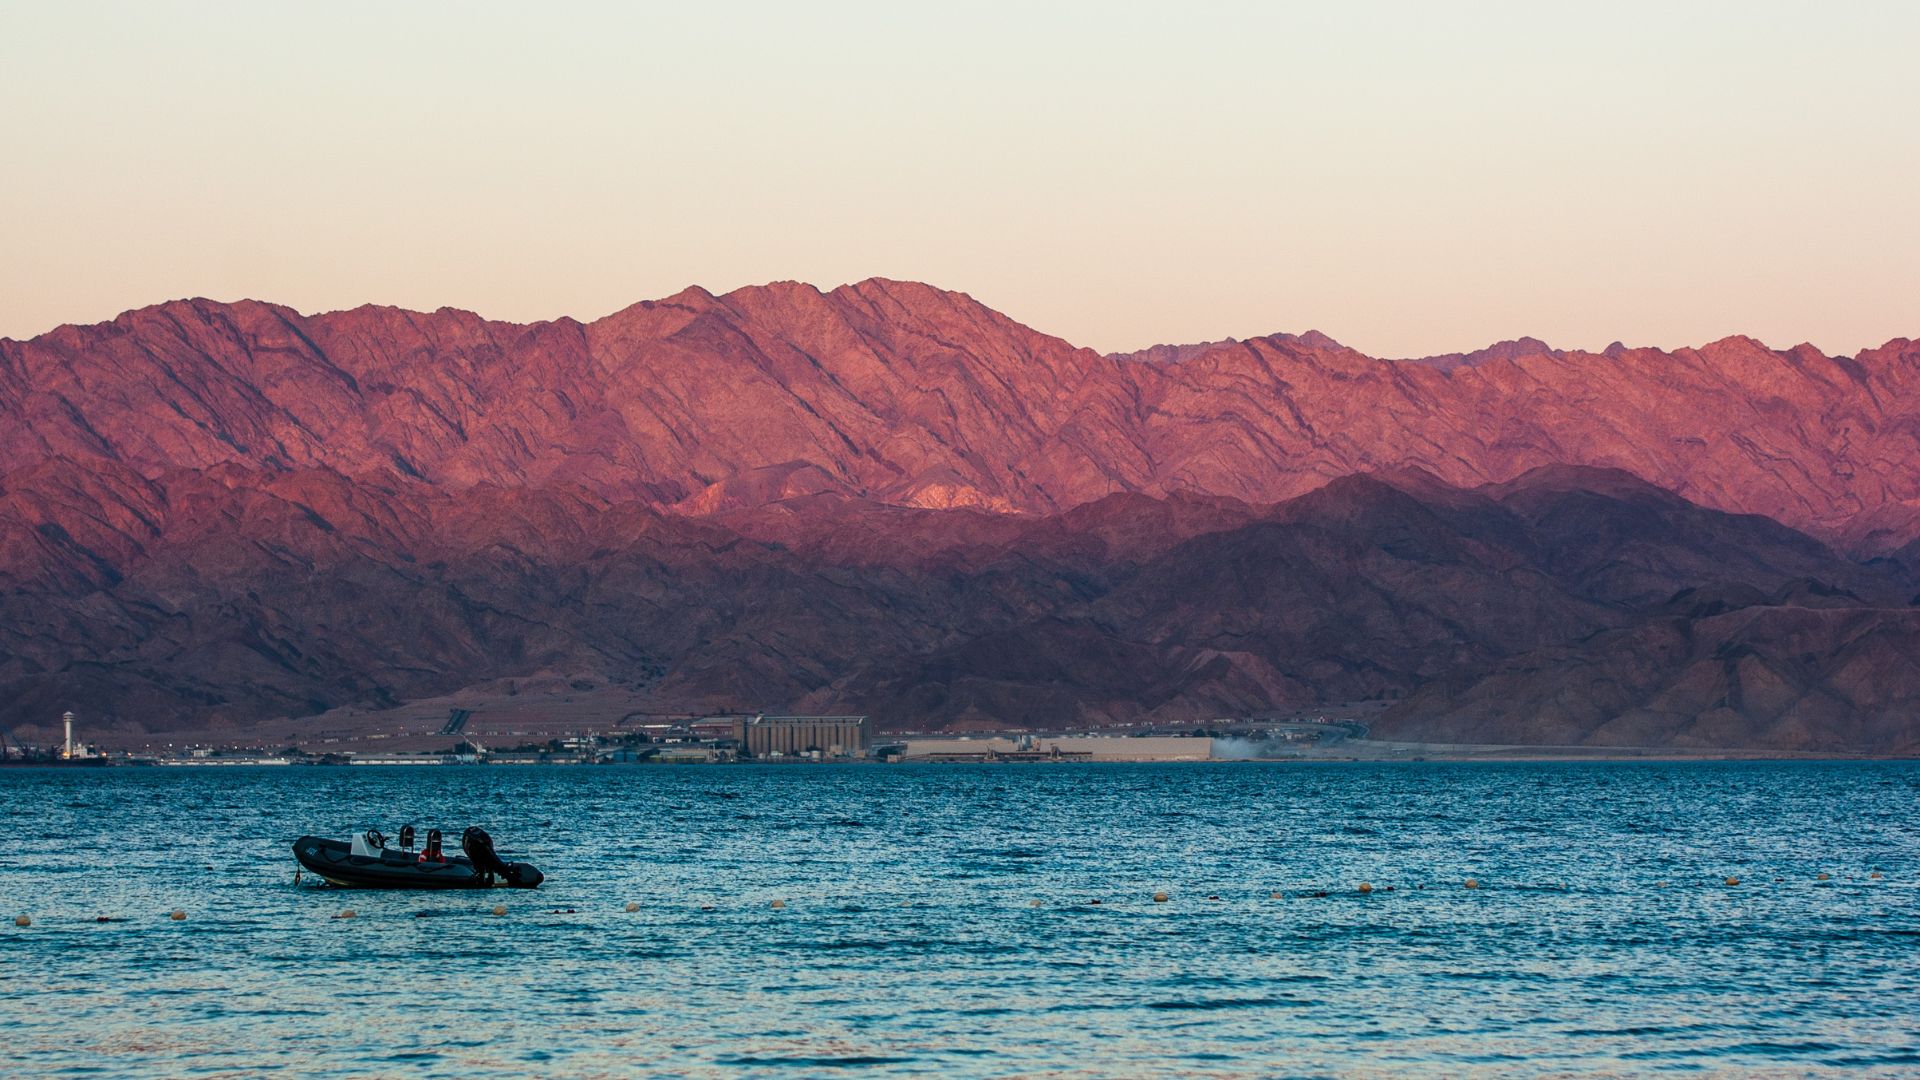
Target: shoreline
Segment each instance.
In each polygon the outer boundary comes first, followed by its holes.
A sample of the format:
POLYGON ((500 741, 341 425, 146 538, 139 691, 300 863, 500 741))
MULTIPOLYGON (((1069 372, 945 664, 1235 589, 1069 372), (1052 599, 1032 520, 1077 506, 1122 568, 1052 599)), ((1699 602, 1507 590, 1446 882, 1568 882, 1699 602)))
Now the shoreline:
POLYGON ((884 762, 867 758, 820 761, 604 762, 559 761, 547 762, 390 762, 310 761, 240 757, 221 759, 137 759, 100 762, 3 762, 0 767, 9 770, 99 771, 105 769, 344 768, 353 769, 486 768, 531 768, 654 769, 750 767, 791 769, 827 767, 928 768, 994 766, 1003 768, 1148 765, 1215 766, 1471 765, 1478 764, 1547 764, 1818 763, 1920 761, 1920 754, 1885 754, 1781 753, 1722 751, 1692 753, 1660 751, 1641 753, 1597 752, 1554 753, 1528 748, 1509 752, 1435 752, 1406 756, 1311 755, 1218 758, 1168 757, 1086 758, 1054 760, 939 760, 911 758, 884 762))

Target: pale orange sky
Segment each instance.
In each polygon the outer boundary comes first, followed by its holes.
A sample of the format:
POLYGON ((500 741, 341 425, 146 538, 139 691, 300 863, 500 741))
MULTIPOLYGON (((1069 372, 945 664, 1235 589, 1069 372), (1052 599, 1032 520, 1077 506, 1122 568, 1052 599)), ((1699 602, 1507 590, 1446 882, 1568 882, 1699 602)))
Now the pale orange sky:
POLYGON ((590 318, 697 283, 716 291, 783 278, 830 286, 878 274, 959 289, 1040 329, 1101 350, 1315 328, 1377 355, 1427 355, 1531 333, 1563 347, 1696 344, 1735 332, 1842 353, 1920 332, 1920 99, 1913 77, 1920 4, 1886 3, 1031 5, 767 4, 639 6, 32 4, 0 1, 0 332, 19 338, 178 296, 269 299, 312 312, 372 302, 469 308, 498 319, 590 318))

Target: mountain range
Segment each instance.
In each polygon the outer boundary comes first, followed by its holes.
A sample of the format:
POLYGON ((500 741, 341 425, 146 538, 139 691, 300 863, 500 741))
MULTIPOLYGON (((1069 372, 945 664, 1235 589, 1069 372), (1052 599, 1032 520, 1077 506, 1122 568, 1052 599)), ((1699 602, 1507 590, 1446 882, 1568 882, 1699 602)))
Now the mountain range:
POLYGON ((420 699, 510 675, 628 686, 664 709, 862 710, 891 727, 1084 726, 1119 720, 1198 721, 1357 700, 1391 701, 1374 726, 1384 736, 1450 741, 1907 752, 1918 749, 1920 590, 1920 343, 1900 339, 1849 358, 1731 338, 1693 349, 1565 352, 1525 337, 1472 353, 1403 360, 1372 359, 1314 332, 1102 355, 1025 327, 962 294, 878 278, 826 292, 789 282, 716 295, 695 288, 596 320, 516 324, 374 307, 310 316, 267 303, 178 301, 0 346, 0 727, 83 709, 127 730, 229 725, 420 699))

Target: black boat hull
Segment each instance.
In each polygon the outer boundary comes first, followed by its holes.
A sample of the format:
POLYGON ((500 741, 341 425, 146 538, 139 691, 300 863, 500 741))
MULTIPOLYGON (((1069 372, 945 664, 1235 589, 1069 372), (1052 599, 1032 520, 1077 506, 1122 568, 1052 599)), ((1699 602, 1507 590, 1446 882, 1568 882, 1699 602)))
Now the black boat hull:
POLYGON ((429 890, 509 887, 536 888, 543 879, 539 871, 524 863, 510 864, 512 876, 477 871, 469 858, 447 854, 443 861, 420 862, 415 855, 385 849, 378 858, 354 855, 346 842, 304 835, 293 843, 293 853, 303 868, 334 885, 348 888, 429 890))

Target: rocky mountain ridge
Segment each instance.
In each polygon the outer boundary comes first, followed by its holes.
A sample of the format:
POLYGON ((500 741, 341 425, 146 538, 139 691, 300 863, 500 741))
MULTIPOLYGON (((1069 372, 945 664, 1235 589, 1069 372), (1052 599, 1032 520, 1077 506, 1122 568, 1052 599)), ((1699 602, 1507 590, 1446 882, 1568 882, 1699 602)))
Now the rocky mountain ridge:
POLYGON ((1390 700, 1380 734, 1449 740, 1913 752, 1920 695, 1920 524, 1915 518, 1918 346, 1903 339, 1847 359, 1731 338, 1696 349, 1563 352, 1524 337, 1476 352, 1404 361, 1372 360, 1316 332, 1104 356, 1028 329, 959 293, 878 279, 826 292, 789 282, 716 296, 696 288, 595 321, 522 324, 374 307, 307 317, 273 304, 181 301, 0 346, 0 728, 80 709, 126 731, 235 725, 427 698, 514 675, 619 685, 663 709, 859 709, 894 727, 1193 722, 1358 699, 1390 700))
POLYGON ((1858 552, 1892 549, 1920 537, 1920 345, 1902 338, 1854 357, 1829 357, 1806 345, 1778 352, 1738 336, 1695 348, 1561 352, 1525 338, 1475 353, 1408 361, 1374 360, 1317 333, 1272 336, 1159 353, 1102 356, 1018 324, 962 294, 876 278, 827 292, 788 282, 716 295, 695 288, 596 320, 508 324, 449 309, 424 314, 374 306, 307 317, 275 304, 181 301, 128 313, 113 321, 0 344, 0 457, 11 471, 50 459, 119 461, 144 475, 221 465, 415 477, 443 487, 568 485, 695 514, 822 490, 906 506, 1050 514, 1115 493, 1195 492, 1269 503, 1303 493, 1338 475, 1419 467, 1456 486, 1500 482, 1552 463, 1618 468, 1714 509, 1763 514, 1858 552))

